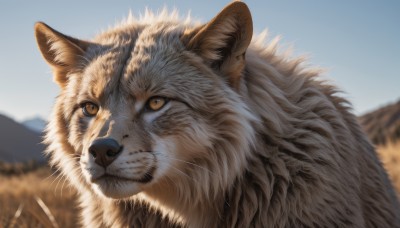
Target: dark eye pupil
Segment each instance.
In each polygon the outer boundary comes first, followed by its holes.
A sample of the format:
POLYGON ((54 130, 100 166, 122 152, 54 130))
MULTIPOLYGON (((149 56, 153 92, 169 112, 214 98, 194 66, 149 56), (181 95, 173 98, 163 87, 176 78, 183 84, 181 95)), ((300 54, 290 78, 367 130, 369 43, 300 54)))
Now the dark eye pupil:
POLYGON ((82 107, 83 113, 87 116, 92 116, 96 114, 98 110, 98 107, 95 105, 91 103, 86 103, 85 105, 84 103, 83 109, 82 107))
POLYGON ((151 97, 147 102, 146 106, 148 110, 152 111, 156 111, 160 109, 167 103, 167 99, 162 97, 151 97))

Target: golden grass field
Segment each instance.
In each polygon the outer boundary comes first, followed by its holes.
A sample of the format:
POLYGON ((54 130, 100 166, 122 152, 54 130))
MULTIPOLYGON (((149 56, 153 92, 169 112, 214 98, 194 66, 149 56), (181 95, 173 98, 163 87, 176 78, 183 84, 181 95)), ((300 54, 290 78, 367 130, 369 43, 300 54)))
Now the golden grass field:
POLYGON ((400 197, 400 140, 399 140, 395 143, 389 143, 386 145, 377 147, 377 151, 383 164, 386 169, 393 184, 393 185, 396 189, 399 197, 400 197))
POLYGON ((72 188, 68 187, 66 183, 56 174, 52 175, 54 172, 48 166, 44 166, 24 174, 15 175, 10 175, 0 174, 0 227, 76 227, 78 212, 75 201, 76 195, 72 188))
MULTIPOLYGON (((30 171, 24 174, 0 174, 0 227, 76 227, 78 223, 78 217, 79 211, 75 200, 77 196, 73 189, 68 186, 64 179, 62 179, 47 166, 43 166, 33 171, 30 171), (46 206, 50 212, 46 211, 46 206), (52 223, 52 217, 54 217, 54 221, 52 223)), ((391 143, 385 146, 378 146, 377 149, 379 155, 392 180, 393 184, 396 188, 398 193, 400 193, 400 140, 396 143, 391 143)))

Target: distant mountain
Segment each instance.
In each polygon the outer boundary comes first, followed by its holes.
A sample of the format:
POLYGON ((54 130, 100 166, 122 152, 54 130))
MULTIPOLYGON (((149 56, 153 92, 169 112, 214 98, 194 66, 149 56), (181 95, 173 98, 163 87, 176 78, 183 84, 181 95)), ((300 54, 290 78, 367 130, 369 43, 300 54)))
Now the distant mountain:
POLYGON ((375 110, 359 117, 359 121, 368 135, 370 139, 376 145, 384 145, 390 142, 394 142, 400 139, 400 100, 396 103, 390 104, 375 110))
POLYGON ((39 117, 35 117, 35 118, 25 120, 22 122, 21 123, 25 126, 31 130, 36 131, 34 132, 42 133, 44 130, 46 125, 46 121, 39 117))
POLYGON ((9 118, 5 116, 0 114, 0 161, 11 162, 24 162, 34 160, 41 162, 45 160, 43 153, 45 146, 41 144, 42 138, 41 134, 31 130, 9 118))

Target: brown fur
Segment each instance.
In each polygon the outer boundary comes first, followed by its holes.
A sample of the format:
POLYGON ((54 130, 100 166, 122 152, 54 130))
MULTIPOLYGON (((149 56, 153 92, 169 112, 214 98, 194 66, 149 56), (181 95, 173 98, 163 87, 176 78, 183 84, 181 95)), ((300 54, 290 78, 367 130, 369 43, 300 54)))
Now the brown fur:
POLYGON ((252 40, 252 25, 250 12, 243 2, 233 2, 206 25, 195 25, 189 21, 182 22, 175 16, 168 17, 166 11, 157 17, 148 12, 143 20, 133 19, 101 34, 88 43, 61 34, 40 22, 35 27, 37 40, 44 57, 54 69, 55 79, 61 87, 47 131, 46 140, 51 161, 80 193, 82 212, 82 226, 87 227, 178 227, 182 226, 193 227, 400 227, 399 205, 387 176, 372 147, 349 110, 348 102, 339 96, 335 88, 318 79, 319 71, 301 68, 302 58, 294 59, 277 54, 276 41, 264 46, 262 36, 252 40), (124 147, 120 155, 105 169, 96 164, 88 149, 93 140, 103 138, 114 139, 124 147), (158 111, 150 111, 145 104, 153 97, 166 97, 169 101, 158 111), (83 115, 81 106, 88 101, 100 106, 98 113, 92 117, 83 115), (104 171, 117 177, 96 180, 104 171))

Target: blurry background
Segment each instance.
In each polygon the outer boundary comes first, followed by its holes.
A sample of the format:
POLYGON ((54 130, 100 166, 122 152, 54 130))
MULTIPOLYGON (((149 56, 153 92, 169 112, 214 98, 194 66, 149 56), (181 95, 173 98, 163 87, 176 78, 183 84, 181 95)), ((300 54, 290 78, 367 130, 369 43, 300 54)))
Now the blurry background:
MULTIPOLYGON (((33 31, 35 21, 42 21, 65 34, 83 39, 87 39, 127 17, 130 11, 137 16, 147 7, 156 12, 166 6, 170 9, 177 8, 183 17, 190 11, 192 18, 206 22, 219 12, 229 1, 186 1, 182 0, 160 1, 147 1, 131 0, 109 1, 104 0, 68 1, 28 1, 14 0, 0 2, 0 163, 0 226, 21 225, 35 223, 47 226, 56 226, 51 221, 51 216, 45 213, 39 202, 43 198, 44 206, 48 205, 59 226, 73 225, 76 218, 76 211, 72 201, 75 197, 73 191, 63 185, 64 180, 55 176, 47 177, 54 171, 42 166, 47 161, 42 155, 44 146, 40 144, 42 131, 50 112, 53 101, 58 92, 58 86, 52 82, 51 70, 42 58, 36 46, 33 31)), ((343 95, 353 103, 355 112, 372 140, 378 147, 379 153, 395 184, 400 190, 400 147, 397 141, 400 136, 400 75, 399 71, 400 63, 400 1, 344 1, 340 2, 311 0, 303 1, 246 1, 252 13, 255 33, 259 33, 268 27, 270 38, 282 35, 282 48, 294 46, 294 55, 308 55, 310 64, 328 69, 323 77, 332 82, 344 91, 343 95)))

